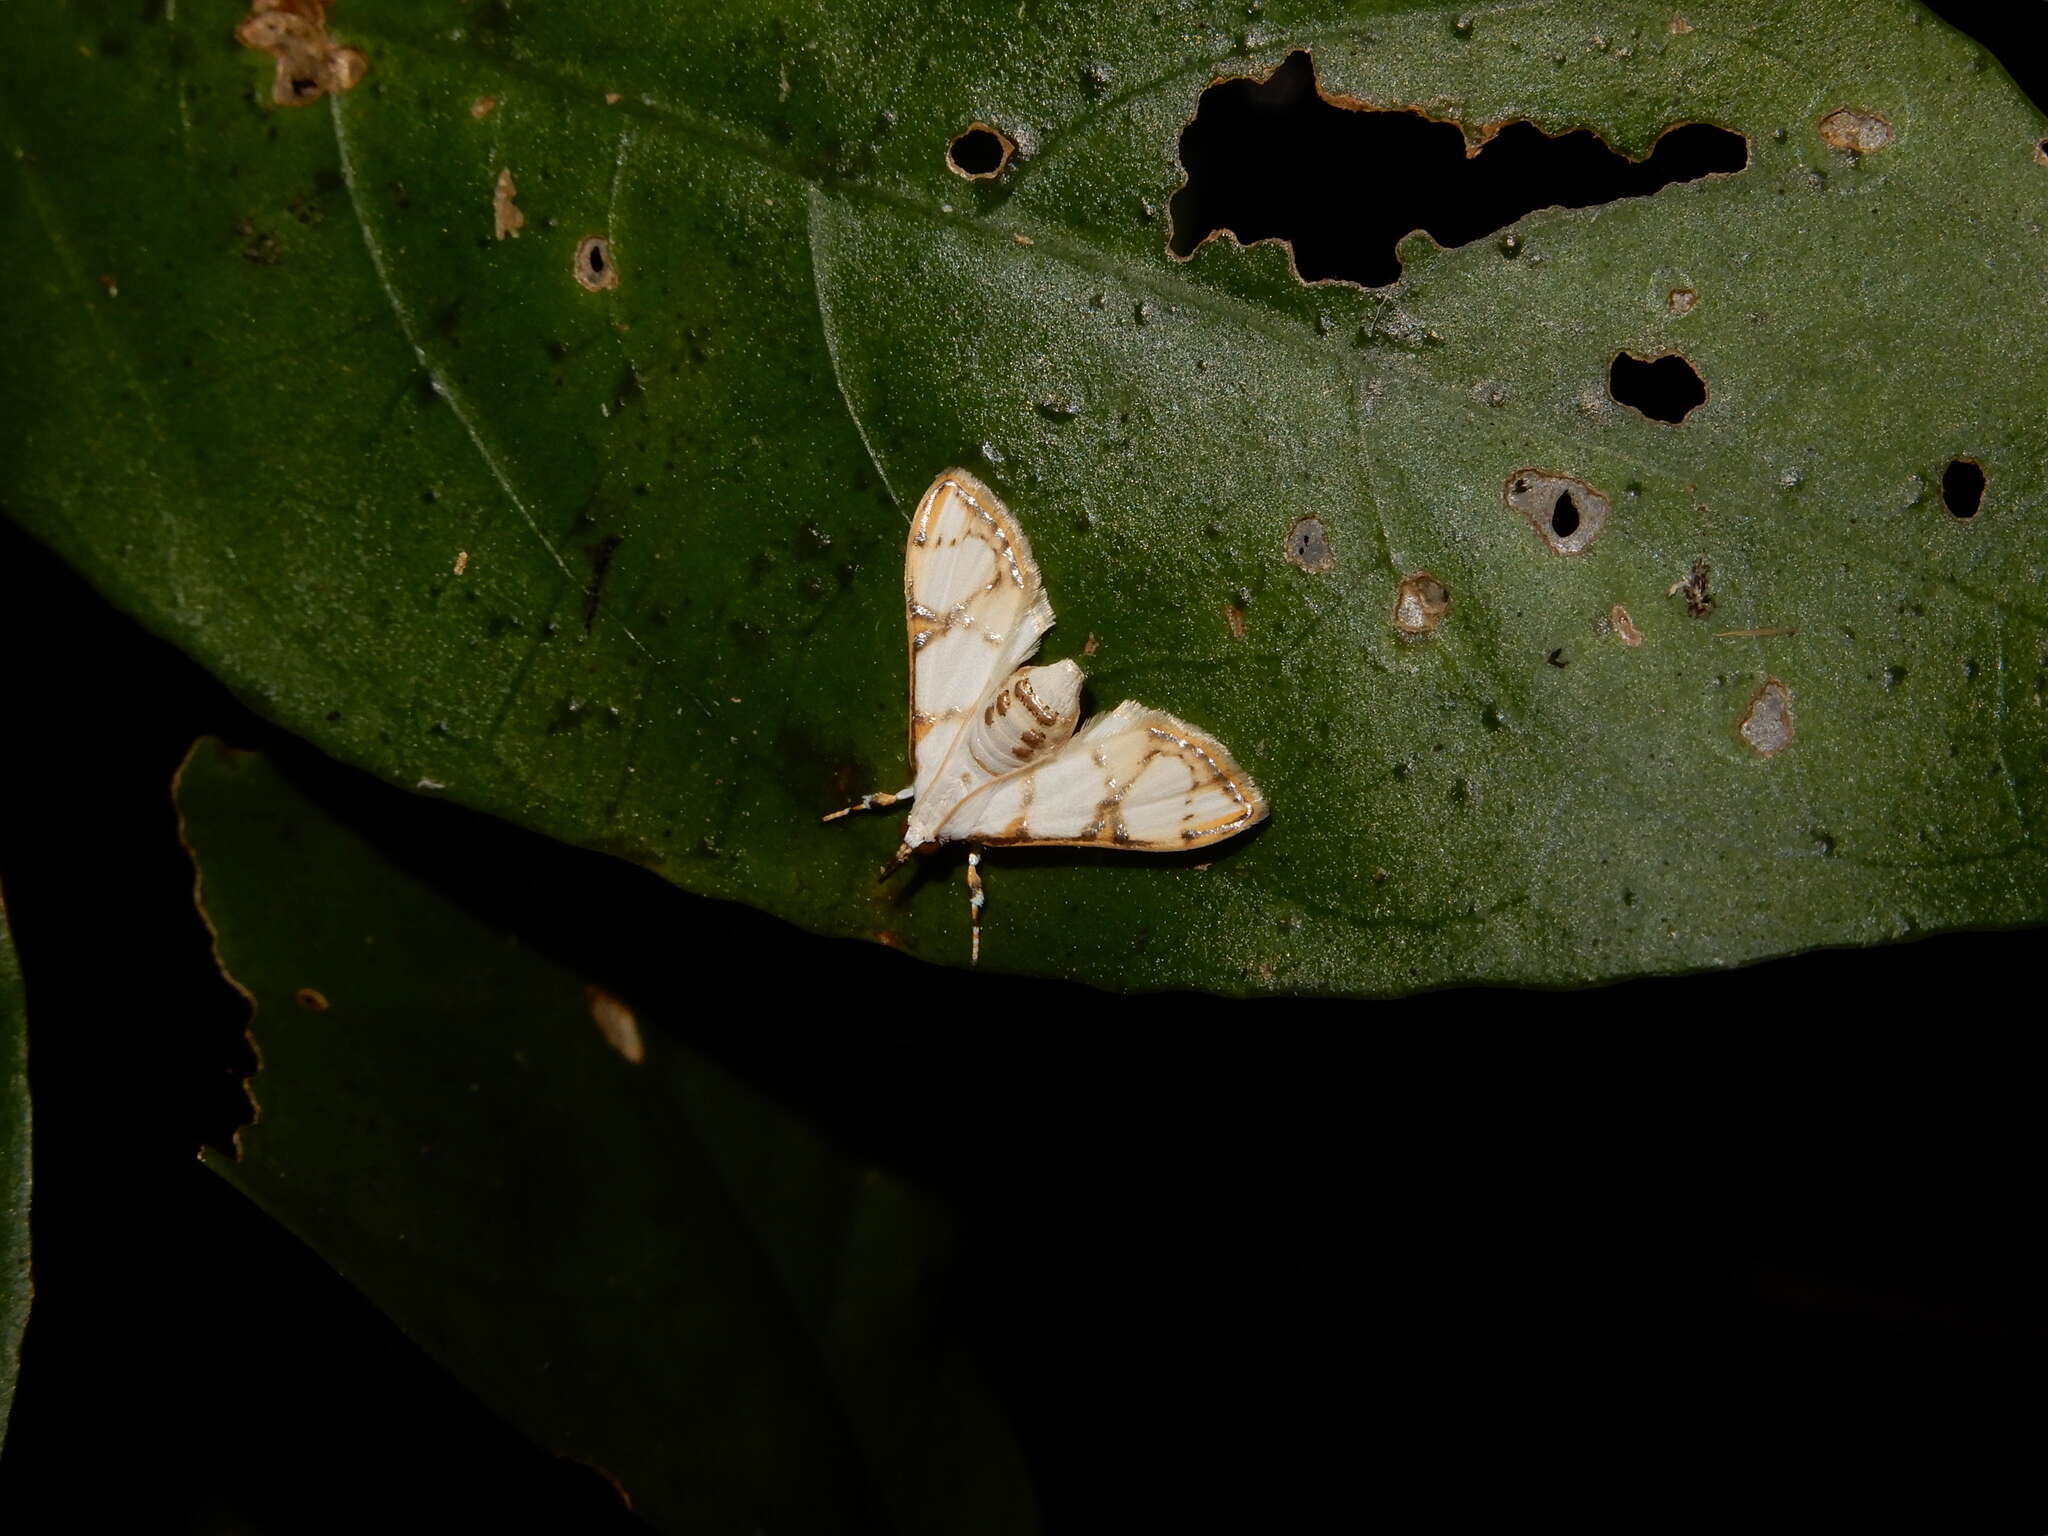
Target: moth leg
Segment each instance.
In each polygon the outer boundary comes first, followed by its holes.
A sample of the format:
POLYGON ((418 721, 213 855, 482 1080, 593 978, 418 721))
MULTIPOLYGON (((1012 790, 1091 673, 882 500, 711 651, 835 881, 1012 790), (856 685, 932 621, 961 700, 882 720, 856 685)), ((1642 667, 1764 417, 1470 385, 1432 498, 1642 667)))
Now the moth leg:
POLYGON ((969 900, 971 919, 971 964, 978 964, 979 949, 981 933, 980 920, 985 901, 985 889, 979 870, 981 851, 977 848, 970 848, 967 855, 966 876, 969 892, 969 900))
POLYGON ((914 795, 914 785, 896 793, 872 793, 864 796, 854 804, 823 816, 820 821, 828 822, 845 817, 857 811, 887 808, 898 803, 910 800, 914 795))

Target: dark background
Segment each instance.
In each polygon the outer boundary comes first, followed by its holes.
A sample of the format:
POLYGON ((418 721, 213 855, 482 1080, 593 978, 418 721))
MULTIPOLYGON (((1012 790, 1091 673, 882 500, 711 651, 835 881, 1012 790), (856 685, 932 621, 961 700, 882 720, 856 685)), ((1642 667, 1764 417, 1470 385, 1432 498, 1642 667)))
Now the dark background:
MULTIPOLYGON (((1177 1000, 1167 1010, 1056 985, 945 972, 961 1022, 921 1029, 848 1017, 848 999, 896 999, 934 975, 883 949, 808 937, 749 910, 690 899, 625 866, 386 789, 279 736, 182 657, 126 622, 30 541, 0 522, 0 653, 8 656, 0 872, 29 989, 36 1123, 35 1302, 0 1480, 0 1530, 57 1530, 87 1519, 137 1531, 637 1530, 602 1479, 528 1445, 410 1345, 322 1263, 194 1160, 242 1119, 246 1008, 214 970, 167 795, 172 770, 200 733, 276 752, 344 814, 430 821, 435 877, 606 980, 687 932, 726 968, 783 977, 783 1018, 713 1027, 679 998, 642 1016, 692 1019, 688 1037, 954 1203, 965 1233, 950 1315, 989 1371, 1027 1446, 1053 1530, 1150 1529, 1196 1519, 1264 1527, 1335 1519, 1444 1531, 1551 1517, 1580 1525, 2039 1532, 2048 1527, 2048 1279, 2041 1250, 2044 1080, 2034 934, 1974 934, 1570 994, 1466 990, 1377 1004, 1177 1000)), ((1993 50, 2037 101, 2048 100, 2040 0, 1934 6, 1993 50)))

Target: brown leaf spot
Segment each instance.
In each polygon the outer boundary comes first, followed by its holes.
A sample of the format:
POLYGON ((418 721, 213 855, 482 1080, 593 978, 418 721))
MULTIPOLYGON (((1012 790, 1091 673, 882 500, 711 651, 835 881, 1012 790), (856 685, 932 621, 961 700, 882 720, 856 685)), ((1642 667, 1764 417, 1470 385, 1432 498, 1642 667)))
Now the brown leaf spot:
POLYGON ((1682 287, 1671 290, 1667 297, 1668 310, 1674 315, 1684 315, 1690 313, 1695 307, 1698 301, 1697 290, 1682 287))
POLYGON ((1795 727, 1788 686, 1774 678, 1767 678, 1752 695, 1738 728, 1741 738, 1750 749, 1767 758, 1775 755, 1793 741, 1795 727))
POLYGON ((465 573, 469 560, 469 555, 467 551, 458 551, 453 564, 453 575, 460 577, 465 573))
POLYGON ((1694 29, 1693 25, 1683 17, 1673 16, 1668 24, 1668 31, 1674 35, 1682 35, 1691 33, 1694 29))
POLYGON ((1314 574, 1326 573, 1335 567, 1335 559, 1325 526, 1318 517, 1304 516, 1295 521, 1286 537, 1285 556, 1288 561, 1304 571, 1314 574))
POLYGON ((501 240, 518 234, 525 224, 525 217, 516 205, 517 186, 507 167, 499 172, 494 192, 493 205, 495 238, 501 240))
POLYGON ((1405 577, 1399 584, 1392 615, 1393 626, 1407 639, 1421 638, 1433 633, 1447 614, 1451 605, 1451 595, 1448 588, 1428 570, 1405 577))
POLYGON ((1235 604, 1225 604, 1223 610, 1226 622, 1234 639, 1241 640, 1246 636, 1245 609, 1235 604))
POLYGON ((1099 648, 1099 639, 1095 633, 1090 632, 1086 638, 1082 651, 1083 656, 1093 656, 1099 648))
POLYGON ((326 30, 326 0, 253 0, 248 14, 236 27, 235 36, 243 46, 270 54, 275 62, 272 98, 279 105, 307 105, 331 93, 348 91, 358 84, 367 72, 367 60, 358 50, 333 43, 326 30))
POLYGON ((484 96, 476 99, 472 104, 469 110, 473 119, 481 120, 494 110, 498 104, 497 98, 490 96, 484 96))
POLYGON ((331 1006, 326 996, 316 989, 307 987, 298 989, 294 995, 295 1002, 302 1009, 309 1012, 325 1013, 331 1006))
POLYGON ((1888 120, 1879 114, 1845 107, 1835 110, 1819 120, 1817 127, 1822 139, 1834 149, 1857 154, 1871 154, 1885 149, 1893 142, 1894 132, 1888 120))
POLYGON ((645 1060, 645 1049, 635 1013, 625 1002, 595 984, 585 987, 585 994, 593 1019, 607 1043, 627 1061, 637 1065, 645 1060))
POLYGON ((618 287, 618 273, 612 259, 612 253, 608 238, 602 235, 589 235, 579 241, 572 269, 579 285, 590 291, 606 291, 618 287))
POLYGON ((1634 647, 1642 645, 1643 637, 1634 624, 1625 606, 1617 604, 1611 607, 1608 618, 1613 631, 1626 646, 1634 647))
POLYGON ((1525 518, 1556 555, 1580 555, 1600 536, 1611 509, 1610 498, 1583 480, 1562 473, 1526 467, 1513 473, 1503 483, 1503 500, 1508 509, 1525 518))

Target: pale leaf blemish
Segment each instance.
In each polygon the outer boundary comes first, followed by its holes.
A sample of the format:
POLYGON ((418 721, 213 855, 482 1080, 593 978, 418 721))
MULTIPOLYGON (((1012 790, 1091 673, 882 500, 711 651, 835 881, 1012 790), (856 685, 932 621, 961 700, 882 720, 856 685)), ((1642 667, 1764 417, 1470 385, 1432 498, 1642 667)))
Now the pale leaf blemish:
POLYGON ((1642 645, 1643 637, 1635 625, 1626 607, 1616 603, 1609 609, 1608 620, 1614 634, 1627 646, 1633 648, 1642 645))
POLYGON ((1451 595, 1448 588, 1430 572, 1422 571, 1404 578, 1399 584, 1392 616, 1392 624, 1404 638, 1417 639, 1431 635, 1442 622, 1451 607, 1451 595))
POLYGON ((1817 128, 1823 140, 1833 149, 1856 154, 1873 154, 1886 148, 1893 142, 1894 133, 1890 122, 1880 114, 1844 107, 1831 112, 1819 120, 1817 128))
POLYGON ((1694 29, 1693 25, 1687 20, 1681 16, 1673 16, 1668 24, 1668 31, 1673 35, 1683 35, 1691 33, 1694 29))
POLYGON ((1772 757, 1792 743, 1795 727, 1789 688, 1776 678, 1767 678, 1757 689, 1750 699, 1738 727, 1741 738, 1750 749, 1766 758, 1772 757))
POLYGON ((352 90, 367 74, 367 60, 359 50, 334 43, 326 31, 326 0, 252 0, 249 12, 237 26, 234 35, 243 46, 272 55, 275 67, 271 99, 279 105, 308 105, 329 94, 352 90))
POLYGON ((1323 574, 1333 569, 1336 562, 1325 525, 1316 516, 1303 516, 1295 521, 1288 533, 1285 544, 1285 556, 1288 562, 1311 574, 1323 574))
POLYGON ((1533 467, 1517 470, 1503 481, 1502 499, 1507 508, 1524 518, 1556 555, 1573 556, 1584 553, 1601 534, 1612 509, 1607 495, 1579 478, 1533 467))
POLYGON ((501 241, 509 237, 516 237, 525 224, 525 217, 516 204, 518 189, 509 168, 500 170, 493 196, 494 236, 501 241))
POLYGON ((636 1065, 644 1062, 646 1053, 635 1013, 624 1001, 600 987, 591 984, 584 989, 592 1017, 607 1043, 627 1061, 636 1065))
POLYGON ((466 570, 470 559, 467 550, 458 552, 453 563, 452 574, 458 577, 462 576, 466 570))

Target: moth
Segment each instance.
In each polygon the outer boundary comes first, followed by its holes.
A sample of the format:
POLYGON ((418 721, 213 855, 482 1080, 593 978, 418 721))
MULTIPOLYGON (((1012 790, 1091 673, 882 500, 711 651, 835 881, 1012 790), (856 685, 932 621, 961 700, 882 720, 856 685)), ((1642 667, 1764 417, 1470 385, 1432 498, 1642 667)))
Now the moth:
POLYGON ((1164 712, 1130 700, 1081 724, 1082 669, 1072 660, 1027 666, 1055 617, 1027 538, 1001 500, 975 476, 955 468, 941 473, 921 499, 909 526, 904 578, 909 664, 909 747, 914 783, 899 792, 871 794, 822 820, 912 802, 902 842, 884 875, 918 852, 949 842, 966 842, 972 961, 978 962, 985 892, 979 867, 983 848, 1002 846, 1075 846, 1160 852, 1199 848, 1241 833, 1268 816, 1267 800, 1217 740, 1164 712))

